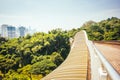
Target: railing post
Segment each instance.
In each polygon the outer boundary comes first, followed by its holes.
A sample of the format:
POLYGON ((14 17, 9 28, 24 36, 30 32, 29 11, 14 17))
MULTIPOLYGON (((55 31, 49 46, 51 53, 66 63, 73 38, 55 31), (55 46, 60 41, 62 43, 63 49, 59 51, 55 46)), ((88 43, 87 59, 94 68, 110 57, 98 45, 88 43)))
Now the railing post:
MULTIPOLYGON (((99 69, 100 75, 100 79, 98 80, 107 80, 107 74, 108 73, 111 79, 114 80, 120 80, 120 76, 117 72, 106 59, 102 54, 96 47, 96 46, 92 44, 93 47, 97 55, 100 59, 100 60, 102 63, 104 68, 107 70, 107 73, 106 72, 104 74, 104 69, 100 68, 102 69, 99 69)), ((90 45, 89 47, 90 44, 88 40, 88 38, 85 30, 82 31, 85 33, 86 41, 86 43, 89 49, 90 45)))
POLYGON ((106 59, 102 54, 96 47, 97 46, 93 45, 94 48, 101 61, 106 69, 112 80, 120 80, 120 76, 112 66, 106 59))

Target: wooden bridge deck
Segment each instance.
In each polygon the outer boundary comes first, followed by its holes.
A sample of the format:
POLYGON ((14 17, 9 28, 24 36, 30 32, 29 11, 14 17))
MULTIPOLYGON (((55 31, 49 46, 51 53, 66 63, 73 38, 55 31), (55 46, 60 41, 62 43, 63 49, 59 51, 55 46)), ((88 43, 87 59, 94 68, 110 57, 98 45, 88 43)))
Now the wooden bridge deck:
POLYGON ((85 41, 86 39, 85 40, 85 35, 83 31, 79 32, 75 35, 73 44, 71 48, 71 50, 68 56, 64 62, 56 69, 42 79, 43 80, 87 80, 88 76, 88 65, 89 67, 88 60, 89 62, 88 57, 89 59, 88 54, 88 49, 85 41))

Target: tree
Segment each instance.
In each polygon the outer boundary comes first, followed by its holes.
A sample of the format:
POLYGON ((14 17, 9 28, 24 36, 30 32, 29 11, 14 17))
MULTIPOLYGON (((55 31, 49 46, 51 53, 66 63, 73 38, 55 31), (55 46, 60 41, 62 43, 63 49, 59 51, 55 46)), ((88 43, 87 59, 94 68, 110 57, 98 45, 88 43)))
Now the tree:
POLYGON ((115 17, 111 17, 113 18, 109 18, 106 20, 101 21, 93 25, 89 25, 86 29, 86 27, 83 27, 81 28, 86 30, 88 34, 88 38, 91 40, 120 40, 120 19, 119 19, 115 17))
POLYGON ((60 54, 56 52, 53 52, 51 56, 53 62, 58 66, 64 61, 64 60, 60 54))
POLYGON ((56 68, 56 66, 51 60, 45 59, 32 65, 31 69, 31 73, 34 74, 42 74, 44 76, 49 73, 56 68))
POLYGON ((4 43, 5 42, 7 42, 7 39, 2 37, 0 37, 0 45, 4 43))

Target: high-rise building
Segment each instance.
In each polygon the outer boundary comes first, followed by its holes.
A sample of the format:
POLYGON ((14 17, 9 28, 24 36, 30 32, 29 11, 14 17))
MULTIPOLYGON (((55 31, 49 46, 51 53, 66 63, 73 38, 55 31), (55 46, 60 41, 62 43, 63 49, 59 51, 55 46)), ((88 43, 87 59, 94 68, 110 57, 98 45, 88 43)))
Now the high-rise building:
POLYGON ((8 38, 15 38, 16 36, 16 28, 12 26, 8 26, 7 28, 8 34, 8 38))
POLYGON ((32 28, 27 29, 26 27, 21 26, 17 28, 13 26, 5 24, 3 24, 2 26, 1 24, 0 31, 0 35, 1 37, 10 38, 16 38, 25 36, 27 34, 31 34, 31 35, 36 31, 31 29, 32 28))
POLYGON ((22 26, 18 28, 19 36, 23 37, 24 35, 25 37, 26 32, 26 28, 22 26))
POLYGON ((7 29, 8 25, 4 24, 1 26, 1 36, 4 37, 8 37, 7 34, 8 36, 7 32, 7 29))
POLYGON ((15 38, 16 36, 16 28, 13 26, 11 26, 4 24, 1 26, 1 35, 2 37, 11 38, 15 38))

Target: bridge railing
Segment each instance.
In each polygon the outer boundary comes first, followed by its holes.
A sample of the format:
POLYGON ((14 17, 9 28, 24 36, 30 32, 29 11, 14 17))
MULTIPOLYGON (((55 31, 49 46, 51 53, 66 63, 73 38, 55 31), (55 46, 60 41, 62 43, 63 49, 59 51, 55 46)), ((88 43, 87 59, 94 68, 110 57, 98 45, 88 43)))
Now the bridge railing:
MULTIPOLYGON (((97 46, 93 45, 94 49, 96 52, 101 61, 103 65, 107 71, 109 75, 112 80, 120 80, 120 76, 118 72, 117 74, 117 72, 112 66, 106 59, 102 54, 96 47, 97 46)), ((88 39, 87 40, 87 35, 85 31, 84 31, 86 39, 86 42, 88 46, 90 45, 88 39)))
POLYGON ((97 46, 93 45, 94 48, 101 61, 103 64, 103 65, 107 71, 109 75, 112 80, 120 80, 120 75, 118 73, 112 66, 105 58, 102 54, 96 47, 97 46))

